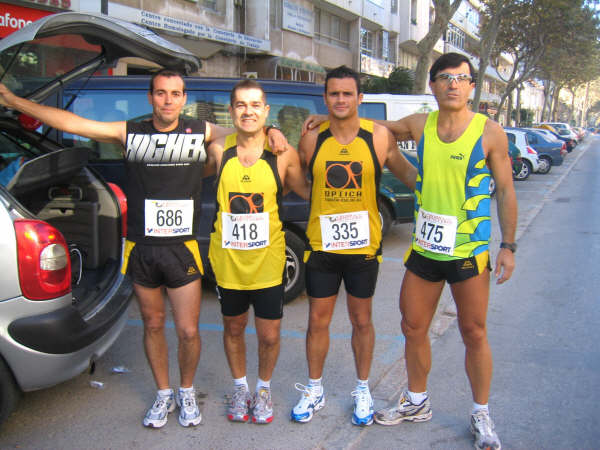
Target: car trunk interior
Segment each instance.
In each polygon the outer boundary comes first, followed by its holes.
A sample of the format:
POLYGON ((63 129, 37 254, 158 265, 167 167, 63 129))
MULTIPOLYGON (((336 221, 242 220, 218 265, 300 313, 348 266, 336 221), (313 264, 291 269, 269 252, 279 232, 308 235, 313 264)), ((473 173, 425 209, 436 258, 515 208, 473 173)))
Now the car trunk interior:
POLYGON ((121 234, 121 224, 118 203, 112 192, 87 166, 89 148, 69 148, 47 154, 29 161, 23 165, 7 187, 14 197, 37 218, 51 224, 63 234, 70 249, 72 268, 72 284, 74 304, 83 315, 95 306, 97 300, 103 298, 119 271, 121 234))

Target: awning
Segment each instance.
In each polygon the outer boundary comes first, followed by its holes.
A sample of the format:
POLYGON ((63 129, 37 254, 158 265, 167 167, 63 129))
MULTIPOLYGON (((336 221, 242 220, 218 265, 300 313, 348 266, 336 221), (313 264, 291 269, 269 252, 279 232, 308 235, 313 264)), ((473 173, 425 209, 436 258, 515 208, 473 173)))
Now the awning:
POLYGON ((275 62, 276 66, 312 72, 325 74, 326 70, 321 66, 317 64, 310 62, 290 58, 286 57, 276 57, 275 62))

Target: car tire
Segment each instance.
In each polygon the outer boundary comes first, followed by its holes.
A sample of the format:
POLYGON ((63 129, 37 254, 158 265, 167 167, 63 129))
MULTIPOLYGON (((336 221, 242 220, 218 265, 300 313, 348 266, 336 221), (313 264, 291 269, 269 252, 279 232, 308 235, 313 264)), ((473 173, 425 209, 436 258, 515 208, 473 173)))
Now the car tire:
POLYGON ((520 172, 514 176, 515 180, 520 180, 518 181, 526 180, 529 176, 532 171, 532 164, 527 160, 523 159, 523 164, 520 172))
POLYGON ((305 248, 305 243, 297 234, 292 231, 285 229, 285 236, 286 243, 285 254, 286 258, 285 265, 285 280, 284 303, 288 303, 295 299, 305 289, 305 265, 303 261, 303 257, 305 248))
POLYGON ((493 197, 495 194, 496 190, 496 186, 495 179, 492 177, 490 177, 489 188, 489 193, 490 197, 493 197))
POLYGON ((16 383, 12 373, 6 364, 2 357, 0 357, 0 425, 4 422, 15 408, 21 396, 21 392, 16 383))
POLYGON ((540 156, 539 158, 539 162, 538 173, 542 174, 546 174, 550 171, 552 163, 551 159, 547 156, 540 156))
POLYGON ((380 216, 382 224, 382 236, 385 236, 388 232, 391 226, 393 221, 393 217, 391 209, 384 200, 380 197, 378 197, 377 203, 380 216))

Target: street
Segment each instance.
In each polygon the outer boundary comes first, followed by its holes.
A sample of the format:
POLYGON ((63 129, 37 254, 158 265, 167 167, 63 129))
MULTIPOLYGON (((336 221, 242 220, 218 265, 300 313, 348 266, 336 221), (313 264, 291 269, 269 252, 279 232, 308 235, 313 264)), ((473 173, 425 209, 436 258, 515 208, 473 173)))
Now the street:
MULTIPOLYGON (((197 428, 181 428, 174 412, 164 429, 147 430, 140 423, 156 392, 142 347, 142 325, 135 301, 130 307, 128 324, 114 346, 97 362, 94 374, 85 373, 54 388, 25 394, 17 410, 0 429, 0 448, 312 448, 358 448, 455 449, 472 448, 472 439, 467 427, 472 401, 463 365, 464 351, 456 325, 454 308, 446 288, 432 328, 433 367, 429 385, 433 411, 433 420, 420 424, 405 423, 394 427, 373 426, 362 428, 351 425, 352 398, 350 394, 356 383, 344 293, 339 298, 331 328, 331 343, 323 380, 327 404, 307 425, 290 422, 289 412, 300 396, 293 384, 308 382, 304 344, 308 307, 305 295, 284 307, 281 353, 272 383, 275 418, 271 425, 229 423, 225 416, 225 401, 232 384, 222 345, 221 311, 213 289, 205 286, 200 324, 203 346, 201 360, 195 380, 204 420, 197 428), (124 366, 126 373, 111 373, 116 366, 124 366), (103 383, 102 388, 90 386, 90 380, 103 383)), ((596 274, 597 253, 600 249, 600 178, 600 136, 590 136, 546 175, 532 174, 528 180, 515 183, 519 205, 517 267, 512 279, 500 287, 492 283, 488 319, 488 332, 495 360, 490 409, 504 449, 543 448, 597 448, 600 436, 595 420, 600 416, 600 367, 598 294, 600 281, 596 274)), ((404 269, 402 257, 409 243, 412 224, 393 225, 384 242, 384 258, 375 295, 373 316, 377 337, 370 382, 376 409, 386 406, 406 386, 398 296, 404 269)), ((257 342, 253 329, 247 334, 248 380, 252 390, 257 378, 257 342)), ((178 387, 175 329, 169 320, 167 332, 170 348, 172 386, 178 387)), ((501 239, 493 200, 492 265, 501 239)))

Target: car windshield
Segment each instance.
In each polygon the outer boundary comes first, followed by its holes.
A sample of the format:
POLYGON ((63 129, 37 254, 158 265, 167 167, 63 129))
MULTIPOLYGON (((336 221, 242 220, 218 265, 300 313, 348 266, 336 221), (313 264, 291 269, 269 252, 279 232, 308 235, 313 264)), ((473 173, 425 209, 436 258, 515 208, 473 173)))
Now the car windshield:
POLYGON ((52 80, 98 57, 102 52, 102 46, 88 43, 79 35, 63 35, 59 36, 37 39, 28 43, 11 47, 0 54, 0 81, 7 85, 14 93, 20 96, 26 96, 52 80))

